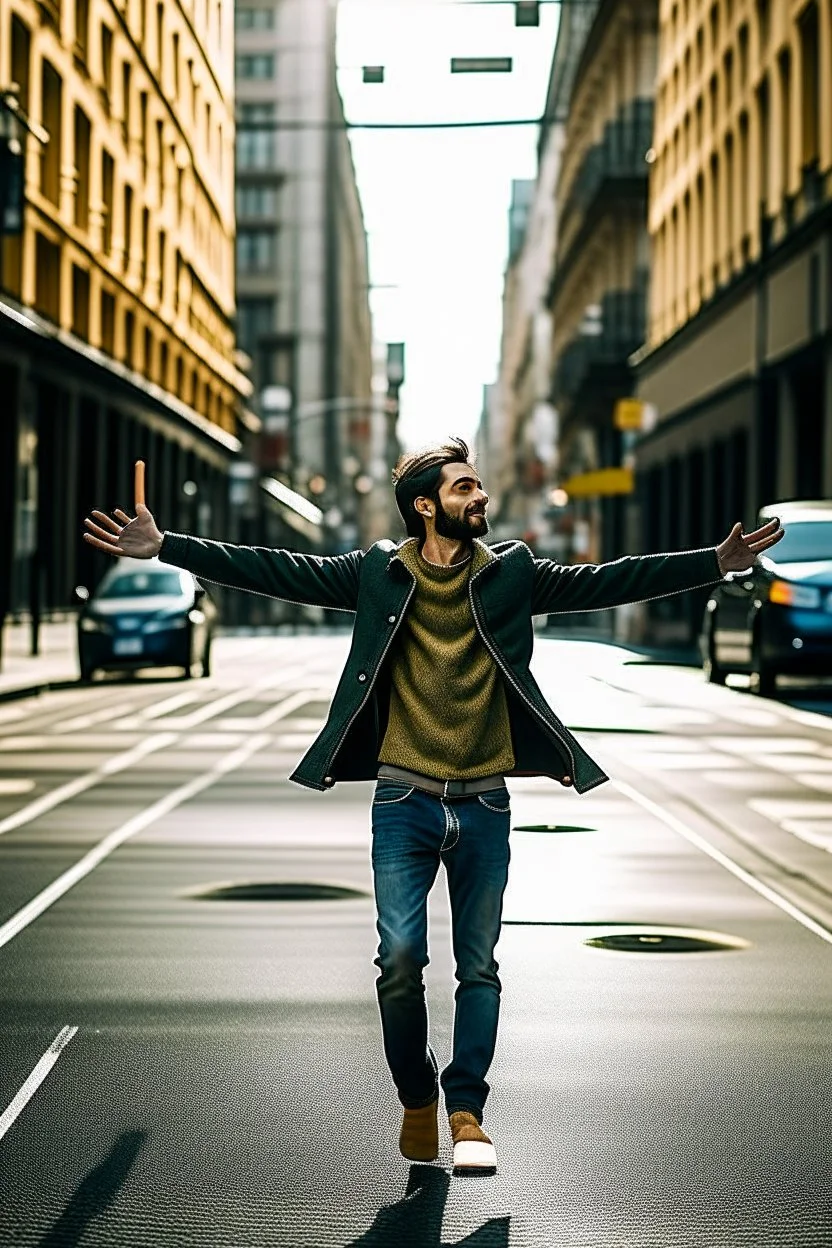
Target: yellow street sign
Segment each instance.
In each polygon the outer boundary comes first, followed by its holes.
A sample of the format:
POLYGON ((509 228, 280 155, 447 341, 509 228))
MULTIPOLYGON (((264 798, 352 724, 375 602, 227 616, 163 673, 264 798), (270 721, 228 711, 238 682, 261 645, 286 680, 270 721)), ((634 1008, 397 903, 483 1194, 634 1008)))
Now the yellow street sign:
POLYGON ((614 427, 620 430, 638 430, 642 429, 645 404, 640 400, 633 398, 625 398, 617 400, 614 410, 614 427))
POLYGON ((576 475, 562 483, 562 488, 571 497, 593 497, 632 493, 634 489, 634 476, 631 468, 606 468, 576 475))

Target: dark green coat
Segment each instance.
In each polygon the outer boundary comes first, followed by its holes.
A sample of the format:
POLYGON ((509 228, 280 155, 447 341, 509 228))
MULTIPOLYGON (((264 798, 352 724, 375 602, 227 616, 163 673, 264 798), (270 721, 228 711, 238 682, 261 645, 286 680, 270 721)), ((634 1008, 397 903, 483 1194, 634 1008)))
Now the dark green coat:
MULTIPOLYGON (((190 571, 200 579, 293 602, 353 612, 356 616, 350 653, 335 692, 326 725, 290 778, 312 789, 325 790, 339 780, 370 780, 377 776, 378 754, 387 723, 389 700, 389 664, 384 664, 415 589, 415 580, 397 555, 398 543, 385 539, 367 549, 327 558, 277 549, 243 547, 166 532, 159 559, 190 571)), ((567 774, 580 794, 609 779, 547 704, 529 669, 533 646, 532 617, 537 614, 577 613, 663 597, 723 580, 714 547, 679 553, 623 557, 607 564, 560 565, 548 559, 536 559, 524 542, 505 541, 486 548, 489 562, 470 578, 469 591, 474 622, 505 681, 516 764, 514 775, 547 775, 559 780, 567 774)))

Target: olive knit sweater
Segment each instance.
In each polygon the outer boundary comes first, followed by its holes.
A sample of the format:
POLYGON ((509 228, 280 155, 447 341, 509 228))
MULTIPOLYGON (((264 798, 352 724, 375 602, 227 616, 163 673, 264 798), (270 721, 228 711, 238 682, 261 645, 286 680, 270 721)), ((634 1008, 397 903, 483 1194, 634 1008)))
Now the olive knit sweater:
POLYGON ((391 653, 391 688, 389 721, 378 760, 441 779, 471 779, 511 771, 515 763, 503 680, 474 625, 468 593, 469 578, 487 561, 487 555, 476 549, 465 562, 446 566, 425 561, 414 538, 400 546, 398 556, 416 578, 417 588, 391 653))

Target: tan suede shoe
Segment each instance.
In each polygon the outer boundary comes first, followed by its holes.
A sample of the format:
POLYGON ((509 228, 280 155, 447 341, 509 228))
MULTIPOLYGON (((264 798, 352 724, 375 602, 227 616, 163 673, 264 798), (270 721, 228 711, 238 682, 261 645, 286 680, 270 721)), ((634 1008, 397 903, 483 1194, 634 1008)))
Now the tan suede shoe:
POLYGON ((438 1156, 439 1149, 437 1116, 438 1098, 428 1106, 416 1109, 405 1108, 398 1146, 403 1156, 409 1160, 425 1162, 435 1160, 438 1156))
POLYGON ((476 1175, 495 1174, 497 1166, 496 1151, 492 1141, 484 1131, 473 1114, 466 1111, 458 1111, 448 1115, 453 1143, 454 1175, 476 1175))

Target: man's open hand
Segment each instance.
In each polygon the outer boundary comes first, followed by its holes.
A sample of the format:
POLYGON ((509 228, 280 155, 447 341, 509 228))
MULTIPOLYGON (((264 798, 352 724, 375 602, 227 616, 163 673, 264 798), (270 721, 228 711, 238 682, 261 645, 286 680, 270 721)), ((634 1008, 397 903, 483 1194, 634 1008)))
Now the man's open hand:
POLYGON ((158 529, 148 508, 143 503, 137 503, 137 516, 131 519, 124 511, 117 509, 113 513, 115 520, 102 511, 93 510, 92 515, 96 520, 87 517, 84 522, 89 531, 84 534, 84 540, 111 555, 143 559, 149 559, 158 555, 162 543, 163 535, 158 529))
POLYGON ((733 527, 728 537, 716 548, 720 569, 723 575, 732 571, 741 571, 751 568, 756 562, 756 556, 781 540, 786 533, 780 525, 780 519, 776 517, 757 530, 749 534, 743 534, 741 522, 737 522, 733 527))

